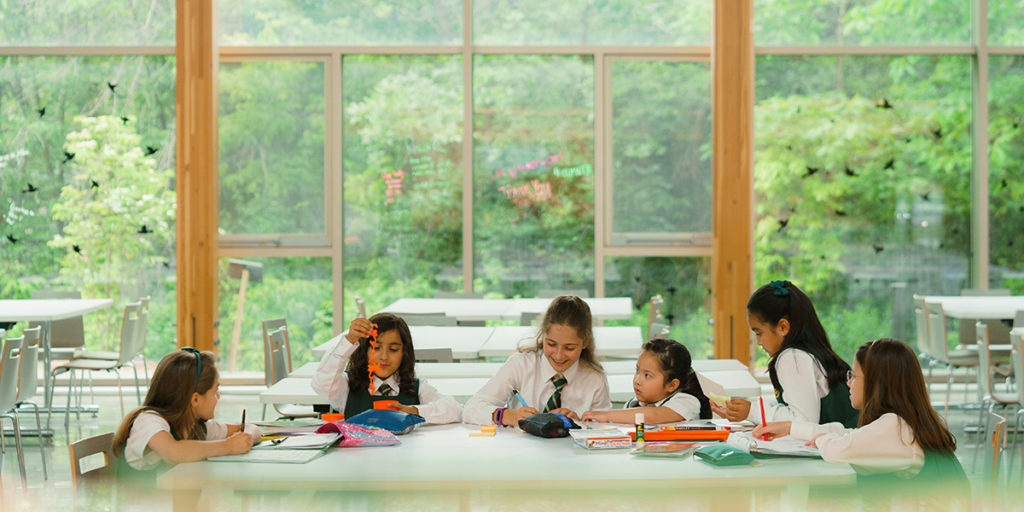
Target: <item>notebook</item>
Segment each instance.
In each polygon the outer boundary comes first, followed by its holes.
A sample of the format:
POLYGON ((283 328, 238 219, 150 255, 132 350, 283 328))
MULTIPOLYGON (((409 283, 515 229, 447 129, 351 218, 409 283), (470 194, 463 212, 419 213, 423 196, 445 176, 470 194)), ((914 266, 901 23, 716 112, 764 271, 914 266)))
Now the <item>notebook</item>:
POLYGON ((805 446, 806 441, 798 440, 790 436, 785 436, 769 441, 754 438, 749 432, 732 433, 727 440, 727 444, 758 454, 806 457, 821 457, 819 450, 813 446, 805 446))
POLYGON ((252 450, 248 453, 242 454, 213 457, 208 458, 207 460, 217 462, 246 462, 269 463, 306 463, 322 455, 325 450, 298 449, 294 450, 272 449, 266 449, 262 450, 252 450))
POLYGON ((335 445, 342 436, 337 432, 326 433, 299 435, 284 437, 263 441, 253 447, 254 450, 264 450, 268 449, 277 450, 296 450, 300 449, 315 450, 326 448, 335 445))

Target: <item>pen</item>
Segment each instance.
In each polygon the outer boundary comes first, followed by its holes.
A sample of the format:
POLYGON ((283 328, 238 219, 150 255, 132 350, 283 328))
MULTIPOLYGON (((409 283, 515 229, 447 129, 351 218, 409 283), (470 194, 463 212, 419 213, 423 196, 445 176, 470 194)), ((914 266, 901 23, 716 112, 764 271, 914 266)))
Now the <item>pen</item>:
POLYGON ((513 389, 512 392, 515 397, 516 397, 523 407, 529 407, 518 392, 517 390, 513 389))
MULTIPOLYGON (((766 422, 766 421, 763 402, 763 397, 759 397, 760 409, 762 422, 762 426, 765 426, 766 422)), ((768 436, 767 433, 763 435, 763 439, 766 441, 768 440, 768 436)))
POLYGON ((242 416, 239 431, 244 431, 245 422, 246 410, 243 408, 242 416))

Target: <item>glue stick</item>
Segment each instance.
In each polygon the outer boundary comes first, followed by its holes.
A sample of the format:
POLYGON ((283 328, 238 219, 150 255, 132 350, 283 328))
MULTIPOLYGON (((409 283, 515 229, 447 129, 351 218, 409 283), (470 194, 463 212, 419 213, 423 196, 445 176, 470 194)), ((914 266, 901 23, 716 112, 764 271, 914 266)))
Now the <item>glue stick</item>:
POLYGON ((638 446, 643 446, 645 441, 644 438, 644 413, 635 413, 635 432, 636 442, 638 446))

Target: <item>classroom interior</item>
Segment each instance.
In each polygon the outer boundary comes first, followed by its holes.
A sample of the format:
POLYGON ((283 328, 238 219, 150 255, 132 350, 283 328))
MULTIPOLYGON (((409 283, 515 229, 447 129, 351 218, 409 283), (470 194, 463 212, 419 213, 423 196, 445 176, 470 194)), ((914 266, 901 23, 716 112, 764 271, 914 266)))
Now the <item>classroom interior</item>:
MULTIPOLYGON (((917 298, 1024 296, 1024 262, 1013 226, 1024 221, 1024 184, 1017 164, 1024 154, 1024 25, 1021 0, 969 0, 952 5, 934 0, 697 0, 573 0, 552 5, 539 0, 353 1, 342 4, 280 0, 153 0, 122 2, 14 2, 0 25, 0 300, 37 298, 54 289, 112 303, 82 316, 84 348, 118 352, 125 306, 147 297, 148 317, 137 364, 116 369, 126 410, 137 406, 133 369, 150 375, 160 357, 184 345, 217 352, 222 381, 218 417, 258 416, 266 388, 263 321, 286 318, 292 367, 318 361, 317 347, 344 330, 363 306, 370 314, 408 297, 536 298, 564 291, 582 296, 630 298, 631 311, 598 325, 632 327, 680 340, 697 359, 733 359, 748 365, 764 396, 773 394, 765 369, 769 357, 751 339, 744 308, 751 291, 773 279, 788 279, 809 293, 837 352, 849 362, 860 343, 882 337, 898 337, 920 353, 933 403, 957 438, 957 456, 970 477, 972 510, 1023 508, 1024 448, 1012 364, 994 360, 990 381, 979 384, 978 366, 948 365, 950 351, 976 343, 979 318, 1005 347, 1024 315, 963 314, 944 302, 945 348, 932 346, 917 298), (1009 399, 987 411, 994 392, 1009 399)), ((505 510, 522 506, 615 509, 655 506, 674 510, 832 508, 858 511, 871 507, 848 489, 826 488, 793 493, 761 488, 732 496, 708 490, 652 489, 622 492, 549 488, 460 492, 442 486, 435 492, 217 491, 202 506, 214 509, 505 510)), ((79 415, 53 412, 51 437, 24 436, 24 484, 8 419, 2 420, 5 448, 0 458, 0 509, 180 510, 167 490, 72 485, 68 445, 117 428, 123 412, 115 372, 95 372, 81 398, 94 407, 79 415)), ((459 326, 509 327, 537 321, 523 316, 459 322, 459 326)), ((54 405, 68 398, 67 373, 54 380, 54 405)), ((5 336, 18 336, 30 324, 10 318, 5 336)), ((39 429, 30 410, 20 409, 22 430, 39 429)), ((43 367, 33 401, 44 403, 43 367)), ((964 508, 962 503, 925 503, 932 508, 964 508)))

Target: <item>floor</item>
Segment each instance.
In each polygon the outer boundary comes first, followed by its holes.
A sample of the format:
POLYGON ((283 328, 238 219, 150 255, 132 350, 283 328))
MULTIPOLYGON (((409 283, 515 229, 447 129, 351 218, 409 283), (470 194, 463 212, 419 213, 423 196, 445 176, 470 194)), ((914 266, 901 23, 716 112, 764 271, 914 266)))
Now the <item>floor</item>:
MULTIPOLYGON (((70 480, 68 442, 101 433, 115 430, 122 416, 116 389, 98 388, 95 398, 86 396, 85 401, 99 405, 98 415, 85 414, 79 419, 72 415, 69 428, 65 430, 62 415, 53 415, 54 436, 41 444, 37 438, 24 438, 28 488, 22 488, 9 420, 4 422, 7 449, 0 459, 0 511, 56 510, 172 510, 171 501, 167 495, 154 491, 126 496, 121 489, 73 489, 70 480), (40 457, 40 449, 48 470, 48 478, 44 480, 40 457)), ((303 508, 310 510, 403 510, 511 510, 520 508, 528 498, 531 508, 547 508, 601 510, 628 510, 643 507, 679 510, 722 510, 721 497, 685 495, 668 491, 642 493, 636 496, 581 496, 570 492, 530 496, 495 493, 459 497, 442 493, 411 493, 386 496, 347 495, 343 496, 282 494, 241 495, 223 494, 210 497, 210 508, 216 510, 272 510, 303 508)), ((992 447, 989 436, 967 435, 963 427, 977 422, 978 410, 950 409, 949 422, 958 438, 957 454, 971 481, 974 500, 970 507, 953 506, 948 503, 930 504, 928 509, 1024 510, 1024 439, 1000 454, 1000 470, 992 477, 992 447)), ((217 416, 237 422, 245 408, 249 419, 258 418, 261 410, 257 396, 260 386, 222 386, 217 416)), ((794 508, 793 504, 775 495, 760 498, 755 494, 738 508, 781 510, 794 508)), ((816 495, 813 491, 808 502, 798 502, 800 507, 837 509, 835 499, 816 495)), ((869 510, 874 508, 849 500, 837 510, 869 510)), ((125 407, 129 409, 137 405, 133 388, 126 388, 125 407)), ((35 429, 35 419, 30 414, 23 416, 22 429, 35 429)), ((944 387, 933 389, 933 396, 944 397, 944 387)), ((64 396, 59 388, 55 401, 62 404, 64 396)))

